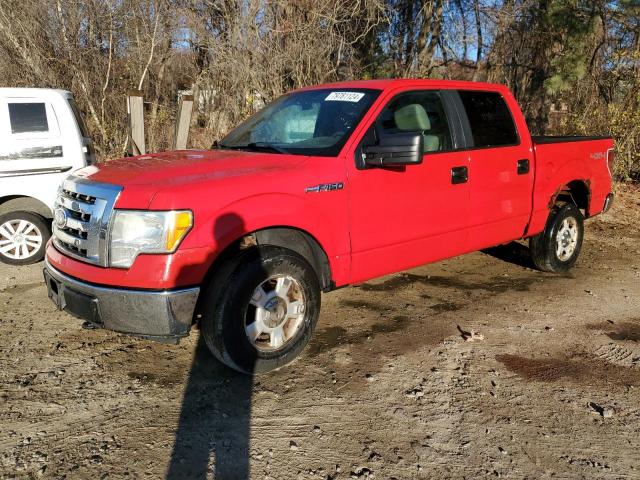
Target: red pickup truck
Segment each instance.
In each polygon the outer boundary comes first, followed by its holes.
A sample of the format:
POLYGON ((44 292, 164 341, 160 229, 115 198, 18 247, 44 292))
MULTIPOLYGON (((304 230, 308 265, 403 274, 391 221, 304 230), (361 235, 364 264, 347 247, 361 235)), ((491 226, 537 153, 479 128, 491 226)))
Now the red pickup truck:
POLYGON ((229 366, 245 373, 267 372, 294 360, 308 342, 319 315, 321 292, 514 240, 529 238, 533 263, 543 271, 564 272, 576 262, 583 240, 583 220, 607 210, 612 202, 613 139, 606 137, 532 137, 513 95, 502 85, 436 80, 372 80, 321 85, 288 93, 241 124, 210 150, 167 152, 117 160, 84 168, 68 177, 60 187, 44 273, 49 295, 57 306, 93 325, 158 340, 178 341, 197 323, 212 354, 229 366))

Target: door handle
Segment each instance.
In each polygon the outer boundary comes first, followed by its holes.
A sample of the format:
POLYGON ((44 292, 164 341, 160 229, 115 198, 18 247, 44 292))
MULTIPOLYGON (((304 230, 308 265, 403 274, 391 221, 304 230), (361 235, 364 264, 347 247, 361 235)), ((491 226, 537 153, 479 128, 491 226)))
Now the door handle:
POLYGON ((529 173, 530 169, 530 163, 528 159, 522 159, 517 161, 517 174, 520 175, 524 175, 529 173))
POLYGON ((453 167, 451 170, 451 184, 460 184, 468 182, 468 169, 465 165, 460 167, 453 167))

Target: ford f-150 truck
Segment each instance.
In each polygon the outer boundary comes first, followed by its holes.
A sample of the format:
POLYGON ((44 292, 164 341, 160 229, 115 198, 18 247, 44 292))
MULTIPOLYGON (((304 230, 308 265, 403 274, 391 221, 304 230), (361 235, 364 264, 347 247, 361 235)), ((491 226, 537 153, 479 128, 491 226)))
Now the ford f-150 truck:
POLYGON ((576 262, 583 240, 583 220, 607 210, 612 203, 613 140, 608 137, 532 137, 516 101, 505 85, 435 80, 373 80, 313 86, 286 94, 241 124, 210 150, 167 152, 111 161, 83 168, 65 179, 59 189, 44 273, 49 295, 58 307, 98 327, 165 341, 185 337, 196 324, 213 354, 226 365, 246 373, 268 372, 292 361, 308 343, 319 315, 321 292, 488 247, 528 238, 533 263, 544 272, 564 272, 576 262))

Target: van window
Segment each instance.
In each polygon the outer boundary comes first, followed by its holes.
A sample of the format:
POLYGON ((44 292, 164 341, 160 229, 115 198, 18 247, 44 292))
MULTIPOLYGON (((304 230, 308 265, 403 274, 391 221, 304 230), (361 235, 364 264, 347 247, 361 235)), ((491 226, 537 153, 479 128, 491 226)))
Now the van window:
POLYGON ((464 106, 471 128, 475 148, 498 146, 517 145, 519 141, 517 132, 509 109, 501 95, 496 92, 468 91, 458 91, 464 106))
POLYGON ((46 108, 44 103, 9 103, 8 106, 12 133, 16 134, 20 133, 35 132, 46 132, 49 130, 47 121, 46 108))
POLYGON ((69 97, 68 101, 80 130, 81 134, 84 138, 88 138, 89 136, 87 128, 80 111, 74 99, 69 97))

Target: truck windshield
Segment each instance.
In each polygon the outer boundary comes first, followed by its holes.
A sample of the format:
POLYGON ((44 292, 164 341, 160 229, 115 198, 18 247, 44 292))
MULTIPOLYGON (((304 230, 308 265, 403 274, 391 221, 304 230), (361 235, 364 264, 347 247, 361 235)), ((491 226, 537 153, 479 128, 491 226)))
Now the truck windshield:
POLYGON ((336 156, 355 127, 380 93, 380 90, 364 89, 317 89, 290 93, 278 99, 245 121, 219 142, 218 148, 320 156, 336 156))

